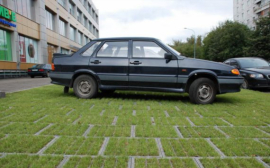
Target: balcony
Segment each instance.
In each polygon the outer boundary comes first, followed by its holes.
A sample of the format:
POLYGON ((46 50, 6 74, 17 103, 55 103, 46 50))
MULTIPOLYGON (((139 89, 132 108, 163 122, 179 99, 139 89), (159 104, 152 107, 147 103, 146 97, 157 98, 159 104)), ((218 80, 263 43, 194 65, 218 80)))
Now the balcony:
POLYGON ((254 13, 258 13, 264 10, 269 8, 270 6, 270 2, 262 4, 261 4, 254 8, 254 13))

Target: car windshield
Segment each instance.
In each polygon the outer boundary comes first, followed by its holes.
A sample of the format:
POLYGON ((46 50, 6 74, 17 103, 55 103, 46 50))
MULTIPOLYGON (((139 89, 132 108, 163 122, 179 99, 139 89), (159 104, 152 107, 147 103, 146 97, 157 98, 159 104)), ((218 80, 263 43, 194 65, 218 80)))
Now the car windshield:
POLYGON ((180 53, 168 45, 163 43, 163 42, 159 40, 159 42, 171 49, 174 53, 174 54, 179 55, 181 55, 181 53, 180 53))
POLYGON ((256 58, 242 58, 238 60, 242 68, 258 68, 265 67, 269 67, 269 65, 265 60, 256 58))

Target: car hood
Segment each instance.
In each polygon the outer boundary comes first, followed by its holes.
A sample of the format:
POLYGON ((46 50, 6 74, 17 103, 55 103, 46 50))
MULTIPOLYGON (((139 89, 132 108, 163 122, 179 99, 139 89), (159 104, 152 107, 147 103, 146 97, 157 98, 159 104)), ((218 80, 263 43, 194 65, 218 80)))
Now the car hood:
POLYGON ((199 59, 189 58, 185 58, 183 59, 179 59, 179 67, 191 68, 198 69, 207 69, 211 70, 230 71, 235 68, 234 67, 224 64, 225 63, 211 61, 199 59))
POLYGON ((270 67, 262 67, 260 68, 245 68, 241 70, 252 72, 259 73, 266 75, 270 75, 270 67))

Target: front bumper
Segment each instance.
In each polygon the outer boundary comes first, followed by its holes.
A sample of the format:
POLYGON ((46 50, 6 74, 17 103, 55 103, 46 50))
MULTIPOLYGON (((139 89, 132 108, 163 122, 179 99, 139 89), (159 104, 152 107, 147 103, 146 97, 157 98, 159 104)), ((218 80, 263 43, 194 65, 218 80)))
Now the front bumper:
POLYGON ((241 89, 240 90, 242 83, 243 85, 244 79, 243 77, 235 77, 233 78, 218 78, 218 80, 220 87, 220 91, 221 95, 222 93, 239 92, 241 89))
POLYGON ((251 79, 247 79, 248 83, 250 88, 255 88, 253 89, 260 88, 270 88, 270 80, 268 79, 263 79, 249 78, 251 79))

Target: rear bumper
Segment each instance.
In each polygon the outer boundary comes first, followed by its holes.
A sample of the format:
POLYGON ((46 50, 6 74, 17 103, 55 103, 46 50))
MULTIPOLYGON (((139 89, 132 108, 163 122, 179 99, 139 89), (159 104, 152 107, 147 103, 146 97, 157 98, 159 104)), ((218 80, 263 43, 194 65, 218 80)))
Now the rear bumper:
POLYGON ((43 76, 47 75, 47 72, 45 71, 41 72, 37 71, 38 72, 28 72, 27 74, 30 76, 43 76))
POLYGON ((221 94, 224 93, 238 92, 242 89, 240 89, 243 82, 244 82, 244 78, 240 77, 237 77, 233 78, 219 78, 218 80, 220 87, 220 92, 221 94))
POLYGON ((49 75, 49 76, 51 79, 52 80, 51 83, 54 84, 66 86, 70 86, 72 80, 73 74, 74 73, 69 73, 55 72, 51 72, 49 75))

